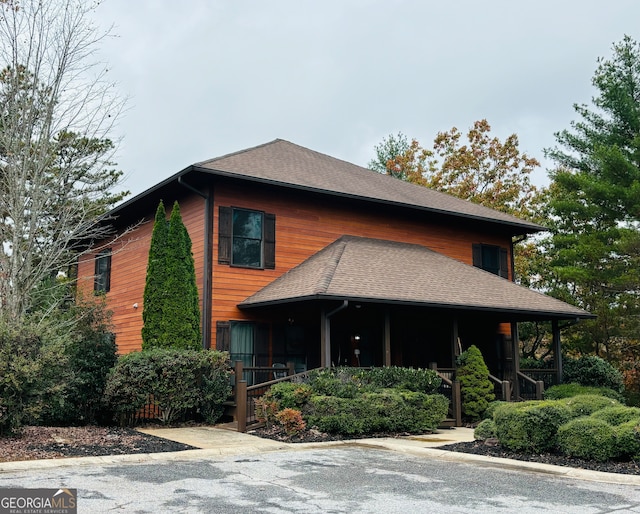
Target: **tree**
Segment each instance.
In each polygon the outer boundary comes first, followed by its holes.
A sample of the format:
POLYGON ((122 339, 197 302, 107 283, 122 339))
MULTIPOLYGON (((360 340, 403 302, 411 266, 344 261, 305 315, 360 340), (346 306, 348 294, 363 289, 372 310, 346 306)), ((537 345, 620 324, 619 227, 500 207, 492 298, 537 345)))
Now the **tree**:
POLYGON ((597 91, 591 105, 573 105, 580 119, 571 123, 571 129, 556 133, 557 146, 545 152, 558 165, 550 174, 552 181, 549 191, 548 215, 552 235, 545 243, 551 271, 546 286, 554 295, 580 306, 598 315, 598 319, 581 324, 573 329, 573 347, 580 352, 594 351, 597 355, 612 357, 616 352, 616 347, 638 346, 638 316, 640 312, 640 163, 640 45, 626 35, 621 42, 613 45, 613 56, 608 59, 600 59, 592 81, 597 91))
POLYGON ((409 144, 405 135, 391 136, 375 147, 377 158, 369 163, 371 169, 414 183, 447 193, 494 209, 535 220, 537 210, 538 190, 530 181, 530 175, 540 162, 519 151, 517 135, 512 134, 503 143, 496 137, 489 137, 491 127, 485 119, 476 122, 466 135, 469 144, 461 144, 462 133, 454 127, 447 132, 439 132, 434 140, 433 149, 424 149, 415 138, 409 144))
POLYGON ((142 331, 143 349, 164 348, 198 349, 201 345, 199 301, 190 238, 182 220, 178 203, 174 203, 168 226, 162 200, 157 208, 148 260, 146 283, 144 293, 143 327, 142 331))
POLYGON ((462 408, 464 415, 473 420, 479 420, 491 401, 495 400, 494 389, 493 385, 489 379, 489 371, 485 363, 482 355, 480 351, 475 345, 471 345, 468 349, 461 353, 458 359, 458 367, 456 373, 456 377, 460 382, 462 401, 462 408))
POLYGON ((34 289, 61 271, 66 271, 86 249, 86 241, 102 239, 108 235, 105 225, 97 223, 98 218, 127 193, 110 193, 120 182, 122 173, 114 169, 110 160, 115 144, 107 136, 124 104, 115 96, 113 86, 105 81, 106 70, 101 70, 90 60, 100 42, 107 34, 99 32, 91 23, 90 16, 95 6, 72 0, 43 1, 35 0, 0 0, 0 117, 0 278, 0 313, 15 325, 30 311, 34 289))
POLYGON ((166 263, 167 259, 166 255, 168 244, 168 227, 164 205, 161 200, 156 211, 149 251, 145 287, 143 294, 143 312, 142 345, 143 349, 159 346, 163 339, 164 327, 163 307, 165 302, 165 296, 168 292, 166 286, 168 280, 166 263))

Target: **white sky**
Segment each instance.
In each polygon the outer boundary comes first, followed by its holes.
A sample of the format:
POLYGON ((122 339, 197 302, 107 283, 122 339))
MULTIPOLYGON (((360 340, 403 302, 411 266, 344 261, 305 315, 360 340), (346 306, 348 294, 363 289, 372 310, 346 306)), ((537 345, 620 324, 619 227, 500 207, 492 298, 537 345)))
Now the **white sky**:
MULTIPOLYGON (((543 161, 543 149, 555 145, 553 133, 566 128, 575 117, 573 103, 589 103, 593 93, 591 81, 599 57, 610 57, 612 44, 621 40, 624 34, 640 40, 640 4, 639 0, 538 0, 532 3, 513 0, 367 0, 182 0, 107 0, 98 9, 101 25, 113 24, 116 36, 105 43, 101 51, 121 94, 131 99, 114 135, 123 137, 115 160, 128 177, 124 185, 135 195, 191 164, 280 138, 364 166, 374 157, 374 146, 388 135, 399 131, 429 147, 437 133, 455 126, 465 133, 475 120, 487 118, 494 134, 502 139, 515 132, 519 137, 521 150, 543 161)), ((546 163, 533 180, 539 184, 546 183, 546 163)))

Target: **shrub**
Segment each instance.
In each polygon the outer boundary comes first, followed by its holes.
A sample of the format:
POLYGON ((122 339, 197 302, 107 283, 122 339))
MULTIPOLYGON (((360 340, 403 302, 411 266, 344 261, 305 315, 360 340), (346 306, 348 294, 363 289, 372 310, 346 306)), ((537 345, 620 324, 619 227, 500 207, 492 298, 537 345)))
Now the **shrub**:
POLYGON ((427 369, 391 366, 389 367, 374 368, 363 372, 360 376, 362 381, 373 386, 375 388, 396 388, 425 393, 426 394, 436 394, 440 386, 442 381, 436 371, 427 369))
POLYGON ((64 388, 64 383, 59 378, 63 373, 67 362, 63 346, 43 339, 30 327, 25 327, 19 332, 5 326, 0 326, 0 435, 10 434, 18 431, 25 422, 34 422, 38 420, 49 397, 60 395, 59 391, 64 388))
POLYGON ((557 429, 571 418, 571 411, 567 406, 557 401, 531 401, 518 403, 506 403, 496 408, 494 415, 494 419, 496 427, 496 435, 502 445, 512 450, 539 453, 552 450, 556 445, 557 429))
POLYGON ((632 420, 640 418, 640 408, 636 407, 629 407, 621 405, 613 405, 615 406, 606 407, 591 414, 591 418, 600 419, 613 426, 617 426, 632 420))
POLYGON ((621 403, 625 403, 622 395, 610 388, 594 386, 586 386, 574 382, 572 383, 568 383, 555 385, 545 390, 544 395, 545 399, 561 399, 586 394, 599 395, 614 399, 621 403))
POLYGON ((483 418, 486 419, 493 419, 494 414, 496 409, 502 405, 507 403, 507 402, 500 400, 496 400, 489 403, 483 414, 483 418))
POLYGON ((388 389, 376 392, 369 392, 352 399, 317 395, 312 396, 305 412, 309 426, 316 426, 320 431, 339 433, 347 435, 358 435, 377 432, 408 432, 417 433, 435 430, 446 416, 449 401, 442 395, 428 395, 419 392, 388 389))
POLYGON ((344 398, 354 398, 362 388, 362 384, 359 376, 363 372, 356 368, 346 368, 342 367, 315 371, 310 374, 308 383, 315 393, 319 395, 334 396, 344 398))
POLYGON ((583 416, 589 416, 595 412, 608 407, 619 405, 617 401, 603 396, 595 395, 579 395, 577 396, 564 399, 557 401, 568 407, 571 413, 571 417, 575 418, 583 416))
POLYGON ((460 355, 459 360, 459 366, 456 373, 456 377, 460 382, 462 401, 462 410, 465 416, 473 420, 480 419, 488 404, 495 399, 493 383, 488 379, 489 372, 479 349, 474 344, 460 355))
POLYGON ((615 438, 615 446, 614 457, 630 459, 636 460, 640 459, 640 418, 636 418, 613 427, 615 438))
POLYGON ((582 417, 571 421, 559 427, 557 436, 559 449, 566 455, 573 457, 599 461, 605 461, 613 457, 616 451, 615 446, 615 432, 612 426, 600 419, 596 419, 592 417, 582 417))
POLYGON ((479 440, 484 440, 496 437, 496 426, 495 422, 491 419, 485 419, 479 423, 474 430, 474 439, 479 440))
POLYGON ((289 408, 296 409, 300 409, 306 404, 312 393, 312 389, 309 385, 305 384, 286 382, 280 382, 272 386, 263 396, 256 400, 256 414, 258 421, 270 424, 278 421, 277 415, 281 410, 289 408))
POLYGON ((227 399, 231 390, 229 382, 228 354, 214 351, 175 350, 169 349, 154 349, 146 351, 130 353, 119 358, 108 379, 105 391, 105 399, 107 403, 119 417, 121 424, 132 424, 136 413, 151 399, 159 410, 159 419, 165 423, 173 422, 188 409, 194 408, 199 410, 207 422, 214 423, 222 413, 222 405, 227 399))
POLYGON ((624 390, 622 374, 608 362, 597 356, 583 356, 577 359, 565 357, 563 360, 563 381, 568 383, 573 382, 588 386, 606 387, 614 390, 620 393, 624 390))
POLYGON ((287 435, 293 436, 306 429, 306 424, 302 417, 301 411, 290 408, 286 408, 276 413, 276 418, 278 422, 284 429, 287 435))

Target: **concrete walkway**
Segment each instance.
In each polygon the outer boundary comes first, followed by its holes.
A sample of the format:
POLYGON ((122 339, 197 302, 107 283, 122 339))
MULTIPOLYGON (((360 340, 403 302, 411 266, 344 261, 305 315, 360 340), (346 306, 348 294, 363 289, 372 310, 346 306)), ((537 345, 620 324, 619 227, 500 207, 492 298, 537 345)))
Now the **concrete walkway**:
POLYGON ((458 442, 473 441, 473 430, 468 428, 442 429, 433 434, 393 438, 373 438, 314 443, 284 443, 222 428, 200 426, 202 427, 142 429, 141 432, 190 445, 200 449, 176 452, 54 459, 32 461, 0 462, 0 473, 37 469, 94 464, 118 464, 127 462, 134 463, 161 461, 181 461, 197 459, 209 459, 222 456, 256 454, 266 452, 297 451, 315 448, 332 448, 348 446, 366 447, 408 454, 428 459, 472 463, 482 467, 493 467, 527 471, 567 478, 621 484, 640 485, 640 476, 598 472, 539 463, 454 452, 438 449, 439 446, 458 442))

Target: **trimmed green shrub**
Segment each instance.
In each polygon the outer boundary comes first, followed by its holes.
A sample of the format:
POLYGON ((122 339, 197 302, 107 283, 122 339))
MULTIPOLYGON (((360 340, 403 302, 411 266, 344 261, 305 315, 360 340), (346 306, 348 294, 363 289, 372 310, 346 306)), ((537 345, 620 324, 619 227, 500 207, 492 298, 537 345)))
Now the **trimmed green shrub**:
POLYGON ((595 395, 580 395, 556 401, 568 407, 571 413, 571 417, 575 418, 583 416, 589 416, 595 412, 608 407, 619 405, 617 401, 603 396, 595 395))
POLYGON ((269 424, 278 422, 277 414, 284 409, 301 409, 308 401, 312 393, 312 389, 308 384, 287 382, 282 382, 272 385, 267 392, 261 397, 256 400, 256 415, 259 421, 269 424))
POLYGON ((493 419, 494 414, 496 409, 502 405, 507 403, 507 402, 500 400, 496 400, 489 403, 483 414, 483 418, 486 419, 493 419))
POLYGON ((360 377, 363 382, 371 385, 376 388, 397 388, 420 392, 427 394, 436 394, 441 384, 442 380, 439 376, 436 371, 428 369, 399 367, 395 366, 375 368, 370 370, 362 371, 360 377))
POLYGON ((352 435, 359 435, 378 432, 406 432, 417 433, 435 430, 446 416, 449 401, 442 395, 427 395, 421 392, 386 389, 382 391, 365 393, 355 398, 345 398, 316 395, 312 396, 304 412, 309 426, 316 426, 320 431, 352 435))
POLYGON ((496 427, 496 435, 502 445, 509 449, 534 453, 541 453, 552 450, 556 445, 556 437, 558 428, 571 419, 571 411, 567 406, 557 401, 530 401, 517 403, 506 403, 496 408, 494 415, 494 419, 496 427))
POLYGON ((479 440, 484 440, 497 437, 496 432, 496 423, 491 419, 485 419, 479 423, 474 430, 474 439, 479 440))
POLYGON ((616 405, 614 406, 606 407, 591 414, 591 418, 600 419, 614 426, 620 425, 629 421, 640 418, 640 408, 636 407, 629 407, 621 405, 616 405))
POLYGON ((456 377, 460 382, 462 401, 462 410, 464 415, 472 420, 479 420, 486 409, 489 403, 495 399, 494 391, 494 387, 489 378, 489 371, 486 365, 479 349, 473 344, 459 356, 456 377))
POLYGON ((552 386, 544 391, 544 395, 545 399, 561 399, 586 394, 603 396, 614 399, 621 403, 625 403, 624 400, 623 395, 612 389, 606 387, 590 386, 582 385, 574 382, 570 383, 560 384, 552 386))
POLYGON ((108 378, 105 394, 105 401, 119 418, 121 424, 132 424, 136 413, 151 400, 159 410, 159 419, 165 423, 173 422, 188 409, 198 409, 207 422, 214 423, 222 413, 222 404, 227 400, 231 390, 229 380, 230 376, 228 354, 221 352, 166 349, 156 349, 147 351, 130 353, 119 358, 108 378))
POLYGON ((640 459, 640 418, 636 418, 613 427, 615 438, 615 446, 614 457, 619 458, 636 460, 640 459))
POLYGON ((316 395, 334 396, 344 398, 355 398, 362 389, 362 381, 360 377, 362 370, 355 368, 340 367, 340 368, 324 369, 312 372, 309 376, 308 383, 316 395))
POLYGON ((600 357, 590 355, 574 359, 566 357, 563 360, 563 383, 569 383, 573 382, 588 386, 593 386, 610 388, 620 393, 624 390, 623 377, 621 373, 609 363, 600 357))
POLYGON ((591 460, 602 461, 608 460, 614 456, 616 452, 615 432, 612 426, 600 419, 596 419, 592 417, 583 417, 572 420, 558 428, 557 438, 559 447, 562 453, 569 456, 591 460))

